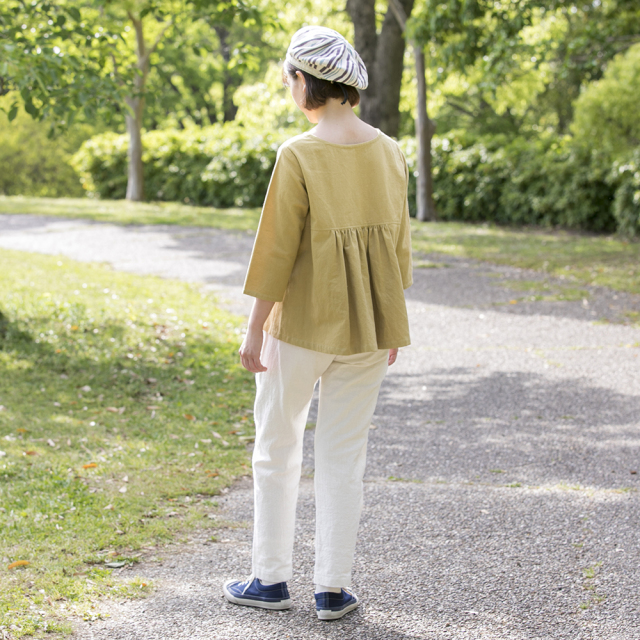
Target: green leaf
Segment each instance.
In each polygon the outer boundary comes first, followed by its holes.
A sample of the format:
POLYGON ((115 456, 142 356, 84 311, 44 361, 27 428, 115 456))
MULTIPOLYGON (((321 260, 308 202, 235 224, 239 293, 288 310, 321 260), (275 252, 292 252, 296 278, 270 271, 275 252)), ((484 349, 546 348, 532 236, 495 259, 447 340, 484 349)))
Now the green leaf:
POLYGON ((7 115, 10 122, 14 120, 16 118, 18 110, 18 104, 14 103, 11 107, 7 115))

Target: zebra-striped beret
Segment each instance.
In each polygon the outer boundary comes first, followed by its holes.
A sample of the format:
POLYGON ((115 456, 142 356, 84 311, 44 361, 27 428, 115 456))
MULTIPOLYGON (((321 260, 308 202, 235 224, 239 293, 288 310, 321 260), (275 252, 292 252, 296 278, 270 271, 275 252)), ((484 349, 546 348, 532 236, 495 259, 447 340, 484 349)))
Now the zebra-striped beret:
POLYGON ((294 34, 286 55, 286 61, 292 65, 318 78, 330 81, 338 82, 361 89, 366 89, 368 85, 368 77, 366 68, 360 56, 341 34, 330 28, 315 26, 307 26, 300 29, 294 34))

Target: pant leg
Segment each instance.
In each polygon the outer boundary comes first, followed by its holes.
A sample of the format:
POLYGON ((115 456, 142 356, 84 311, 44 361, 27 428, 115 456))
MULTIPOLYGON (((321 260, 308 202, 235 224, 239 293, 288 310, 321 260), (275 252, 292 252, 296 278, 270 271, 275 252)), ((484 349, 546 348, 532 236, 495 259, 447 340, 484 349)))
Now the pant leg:
POLYGON ((350 586, 354 553, 363 500, 363 482, 369 426, 374 412, 381 383, 388 369, 388 349, 373 352, 348 356, 337 356, 320 379, 320 396, 318 417, 315 434, 316 554, 314 582, 318 584, 335 587, 350 586))
POLYGON ((253 455, 254 507, 253 574, 261 579, 272 582, 279 582, 291 579, 296 506, 301 469, 303 437, 314 386, 321 374, 329 365, 335 356, 306 349, 280 341, 265 332, 261 360, 268 370, 256 374, 256 398, 254 410, 256 437, 253 455))

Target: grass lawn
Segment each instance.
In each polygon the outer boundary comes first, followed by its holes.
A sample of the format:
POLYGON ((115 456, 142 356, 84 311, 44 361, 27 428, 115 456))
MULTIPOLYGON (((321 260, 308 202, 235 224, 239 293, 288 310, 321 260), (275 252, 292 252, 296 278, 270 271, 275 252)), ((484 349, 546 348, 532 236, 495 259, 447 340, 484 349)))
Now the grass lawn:
POLYGON ((15 196, 0 196, 0 214, 32 214, 85 219, 122 224, 153 224, 212 227, 224 229, 256 230, 260 214, 260 209, 254 208, 217 209, 212 207, 198 207, 175 203, 134 203, 124 200, 98 200, 86 198, 46 198, 15 196))
MULTIPOLYGON (((528 230, 506 228, 490 225, 447 222, 421 223, 414 220, 412 226, 414 249, 419 252, 446 254, 543 271, 555 276, 564 276, 578 283, 600 285, 634 293, 640 293, 640 242, 624 242, 619 238, 534 229, 528 230)), ((103 201, 87 199, 56 199, 0 196, 0 214, 26 213, 90 219, 125 224, 168 224, 201 226, 243 230, 256 230, 260 212, 256 209, 217 209, 168 203, 132 203, 124 201, 103 201)))
POLYGON ((426 253, 434 252, 541 271, 557 277, 563 277, 578 283, 603 286, 640 295, 640 243, 624 241, 613 236, 600 236, 534 229, 521 230, 482 224, 454 223, 423 223, 412 221, 413 250, 426 253))
POLYGON ((69 633, 71 617, 92 618, 97 597, 140 597, 152 587, 138 580, 118 581, 112 574, 122 565, 137 563, 138 550, 182 538, 191 529, 212 525, 216 495, 235 478, 251 471, 246 445, 254 433, 252 416, 253 378, 239 365, 240 319, 218 309, 213 298, 184 283, 118 273, 99 265, 88 265, 54 257, 0 250, 0 637, 13 638, 69 633))

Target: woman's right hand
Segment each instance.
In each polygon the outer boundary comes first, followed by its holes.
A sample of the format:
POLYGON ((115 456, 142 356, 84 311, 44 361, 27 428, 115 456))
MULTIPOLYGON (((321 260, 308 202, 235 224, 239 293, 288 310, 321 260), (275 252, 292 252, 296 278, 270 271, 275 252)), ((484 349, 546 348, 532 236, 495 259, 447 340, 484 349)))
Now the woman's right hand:
POLYGON ((389 349, 389 354, 388 365, 390 366, 396 362, 398 352, 398 348, 393 348, 395 349, 389 349))
POLYGON ((260 358, 263 342, 263 331, 249 328, 246 333, 242 344, 239 350, 242 364, 247 370, 254 373, 263 372, 268 369, 261 364, 260 358))

